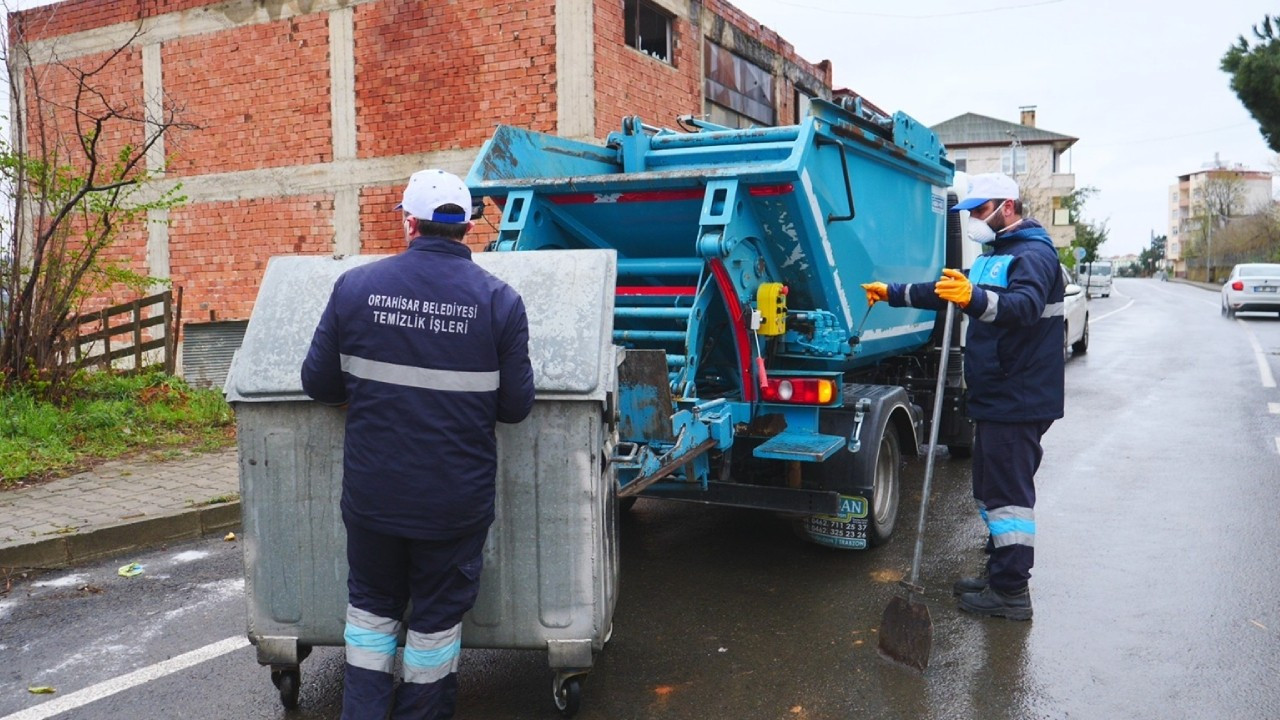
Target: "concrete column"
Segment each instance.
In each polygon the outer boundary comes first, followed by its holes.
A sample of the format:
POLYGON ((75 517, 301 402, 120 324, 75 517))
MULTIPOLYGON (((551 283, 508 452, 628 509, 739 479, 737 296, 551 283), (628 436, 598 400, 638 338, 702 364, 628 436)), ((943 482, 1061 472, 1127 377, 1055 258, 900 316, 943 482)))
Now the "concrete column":
POLYGON ((329 16, 329 39, 331 71, 331 108, 333 152, 335 160, 355 158, 357 150, 355 89, 353 8, 345 7, 331 12, 329 16))
POLYGON ((557 135, 570 138, 589 139, 595 136, 595 109, 594 46, 595 42, 593 0, 556 0, 556 21, 557 135))
MULTIPOLYGON (((164 122, 164 92, 160 43, 150 43, 142 46, 142 70, 144 111, 147 122, 145 132, 149 138, 158 131, 164 122)), ((146 253, 147 275, 161 280, 170 278, 169 210, 148 210, 146 218, 147 240, 146 253)), ((162 134, 147 151, 145 162, 146 170, 158 179, 164 177, 166 160, 164 138, 162 134)), ((162 326, 157 326, 151 330, 154 336, 162 337, 167 329, 162 326)), ((155 283, 151 288, 152 293, 161 292, 166 286, 162 283, 155 283)))
MULTIPOLYGON (((159 279, 168 279, 170 275, 169 220, 169 210, 154 209, 148 211, 146 220, 147 226, 147 257, 148 273, 151 277, 159 279)), ((152 292, 158 292, 164 289, 163 284, 157 284, 152 287, 152 292)))
MULTIPOLYGON (((148 138, 164 124, 163 81, 160 47, 159 43, 150 43, 142 46, 142 68, 144 112, 147 121, 146 128, 148 138)), ((165 145, 163 135, 147 150, 146 161, 146 169, 156 177, 162 176, 165 171, 165 145)))
POLYGON ((334 254, 340 256, 359 255, 361 247, 360 238, 359 195, 359 189, 348 187, 339 189, 334 193, 334 254))
MULTIPOLYGON (((353 8, 345 7, 329 12, 329 33, 331 72, 331 113, 333 153, 335 162, 355 160, 357 153, 353 8)), ((335 190, 333 218, 335 255, 357 255, 360 251, 359 189, 348 186, 335 190)))

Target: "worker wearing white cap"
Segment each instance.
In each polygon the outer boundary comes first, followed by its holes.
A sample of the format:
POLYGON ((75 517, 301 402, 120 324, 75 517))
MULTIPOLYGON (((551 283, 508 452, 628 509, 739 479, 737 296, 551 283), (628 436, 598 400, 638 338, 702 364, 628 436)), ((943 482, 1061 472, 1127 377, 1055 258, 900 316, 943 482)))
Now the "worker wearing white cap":
POLYGON ((516 423, 530 414, 534 392, 525 307, 516 291, 475 264, 463 239, 471 227, 471 192, 459 177, 433 168, 412 175, 398 209, 408 244, 406 252, 346 271, 336 282, 302 369, 303 390, 320 402, 347 405, 341 509, 347 536, 348 590, 343 718, 453 718, 463 616, 477 600, 483 547, 494 514, 497 455, 494 422, 516 423), (396 688, 392 674, 402 622, 410 605, 402 666, 403 682, 396 688))
POLYGON ((966 235, 985 248, 968 273, 946 268, 937 282, 908 284, 864 283, 869 304, 886 300, 891 306, 942 309, 951 301, 970 317, 965 347, 966 411, 975 424, 972 464, 973 494, 988 531, 986 570, 977 577, 961 579, 954 585, 961 609, 978 614, 1028 621, 1033 615, 1028 583, 1033 564, 1036 530, 1034 477, 1043 455, 1041 438, 1055 420, 1064 416, 1063 304, 1065 287, 1056 250, 1046 230, 1036 220, 1024 217, 1018 186, 1012 178, 999 173, 973 175, 966 198, 951 209, 970 211, 966 235))

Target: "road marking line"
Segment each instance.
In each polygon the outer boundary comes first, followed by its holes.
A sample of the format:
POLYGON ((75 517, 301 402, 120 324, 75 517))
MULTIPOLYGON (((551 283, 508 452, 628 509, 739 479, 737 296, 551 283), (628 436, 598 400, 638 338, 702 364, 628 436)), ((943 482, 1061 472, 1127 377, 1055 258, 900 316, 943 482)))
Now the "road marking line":
POLYGON ((1236 322, 1244 328, 1255 355, 1255 359, 1258 364, 1262 385, 1267 388, 1276 388, 1276 382, 1273 376, 1264 352, 1253 331, 1241 320, 1237 318, 1236 322))
POLYGON ((1270 414, 1280 414, 1280 403, 1268 403, 1269 407, 1270 414))
POLYGON ((158 679, 247 646, 249 642, 245 636, 235 636, 174 657, 170 659, 94 685, 4 717, 0 720, 43 720, 80 707, 150 681, 158 679))
POLYGON ((1116 309, 1099 316, 1090 318, 1090 322, 1096 323, 1125 310, 1132 306, 1135 302, 1133 298, 1129 298, 1129 301, 1124 305, 1116 309))

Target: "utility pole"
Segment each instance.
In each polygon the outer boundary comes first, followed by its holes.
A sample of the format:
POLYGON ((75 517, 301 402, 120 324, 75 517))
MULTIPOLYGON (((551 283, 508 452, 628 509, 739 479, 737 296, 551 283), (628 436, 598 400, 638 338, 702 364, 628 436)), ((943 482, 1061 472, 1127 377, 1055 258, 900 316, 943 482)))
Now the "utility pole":
POLYGON ((1017 182, 1017 168, 1019 151, 1022 147, 1019 137, 1012 131, 1006 129, 1005 133, 1012 138, 1011 147, 1011 169, 1010 176, 1017 182))
POLYGON ((1215 223, 1212 208, 1210 208, 1208 219, 1207 246, 1206 282, 1213 283, 1213 275, 1212 270, 1213 266, 1212 243, 1213 227, 1215 223))

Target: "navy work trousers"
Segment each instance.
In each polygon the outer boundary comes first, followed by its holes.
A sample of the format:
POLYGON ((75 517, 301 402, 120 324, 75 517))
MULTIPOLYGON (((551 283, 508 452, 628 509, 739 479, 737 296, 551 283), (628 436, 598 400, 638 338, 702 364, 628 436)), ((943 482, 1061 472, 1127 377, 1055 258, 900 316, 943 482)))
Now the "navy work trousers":
POLYGON ((988 541, 989 584, 995 590, 1007 593, 1020 591, 1026 588, 1034 562, 1035 527, 1034 510, 1036 495, 1034 477, 1043 456, 1040 440, 1053 421, 1014 423, 977 421, 972 456, 973 495, 989 532, 988 541))
POLYGON ((487 528, 462 538, 439 541, 414 539, 384 535, 347 522, 348 592, 343 720, 383 720, 394 707, 392 719, 441 720, 454 717, 457 689, 457 670, 463 616, 473 607, 478 593, 487 528), (402 666, 404 682, 395 690, 392 672, 398 638, 411 600, 402 666))

